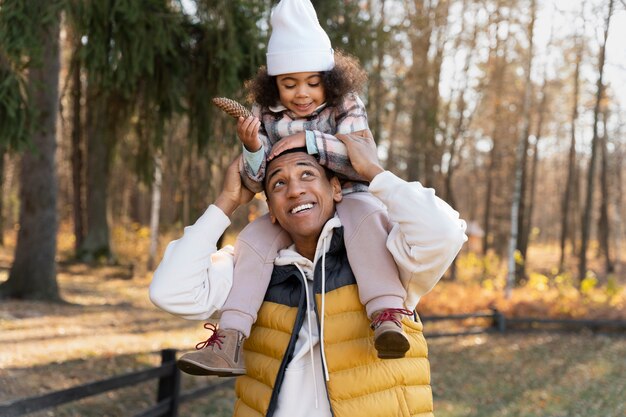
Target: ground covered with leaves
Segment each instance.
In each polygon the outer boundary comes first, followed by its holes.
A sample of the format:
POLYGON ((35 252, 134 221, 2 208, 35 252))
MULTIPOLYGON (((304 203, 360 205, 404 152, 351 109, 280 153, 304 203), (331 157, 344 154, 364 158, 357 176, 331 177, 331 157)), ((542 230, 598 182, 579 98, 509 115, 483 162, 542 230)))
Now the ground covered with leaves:
MULTIPOLYGON (((158 365, 160 349, 173 348, 183 351, 190 349, 205 336, 201 323, 184 321, 156 309, 148 300, 147 290, 151 277, 144 267, 128 268, 128 259, 144 259, 131 251, 145 251, 145 244, 127 237, 118 242, 118 249, 129 256, 117 266, 90 266, 62 262, 59 267, 59 282, 66 305, 27 301, 0 301, 0 403, 66 388, 158 365)), ((626 387, 626 336, 619 332, 600 334, 582 331, 574 333, 520 332, 429 339, 433 391, 437 417, 482 416, 559 417, 626 417, 624 394, 626 387)), ((589 316, 620 318, 624 315, 624 289, 613 290, 606 282, 594 285, 585 293, 575 292, 551 278, 537 278, 515 293, 507 303, 499 294, 497 274, 479 281, 462 275, 456 283, 442 282, 433 293, 423 299, 422 313, 439 314, 479 311, 494 305, 511 314, 532 312, 539 315, 572 317, 589 316)), ((155 403, 156 381, 150 381, 38 413, 32 416, 86 417, 131 416, 155 403)), ((182 406, 179 415, 188 417, 231 415, 234 396, 231 388, 225 388, 182 406)), ((0 281, 6 279, 12 253, 10 247, 0 249, 0 281)), ((183 391, 222 379, 183 376, 183 391)), ((427 324, 425 332, 445 330, 445 324, 427 324)))

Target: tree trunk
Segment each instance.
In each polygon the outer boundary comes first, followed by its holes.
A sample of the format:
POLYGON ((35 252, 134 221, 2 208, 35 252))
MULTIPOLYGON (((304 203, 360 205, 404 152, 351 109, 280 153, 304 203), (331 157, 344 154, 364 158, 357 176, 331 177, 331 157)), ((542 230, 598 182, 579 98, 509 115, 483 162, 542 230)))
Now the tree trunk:
POLYGON ((399 141, 397 137, 399 116, 403 107, 404 99, 403 101, 404 94, 404 90, 402 86, 402 79, 398 78, 396 81, 396 94, 394 100, 394 107, 393 114, 390 119, 388 130, 389 130, 389 134, 388 138, 389 142, 388 155, 385 165, 386 169, 392 171, 397 170, 398 166, 398 157, 399 151, 397 150, 399 141))
POLYGON ((599 146, 600 146, 601 167, 600 176, 601 199, 600 210, 600 216, 598 224, 598 229, 599 249, 600 255, 604 257, 606 274, 612 273, 614 269, 613 263, 610 257, 609 242, 610 238, 609 215, 608 209, 610 197, 609 193, 608 176, 608 159, 607 144, 608 140, 607 123, 608 113, 606 108, 603 113, 603 134, 600 138, 599 146))
POLYGON ((107 121, 107 101, 100 93, 95 91, 88 85, 87 169, 86 200, 87 232, 77 256, 80 260, 87 262, 108 262, 112 260, 112 254, 109 241, 109 229, 107 211, 110 156, 111 151, 107 134, 111 130, 105 128, 107 121))
POLYGON ((491 214, 494 182, 493 175, 495 175, 500 157, 499 152, 499 117, 501 105, 500 94, 504 84, 506 60, 506 48, 502 53, 502 57, 499 56, 503 41, 506 37, 501 38, 499 34, 502 21, 500 13, 500 2, 496 5, 495 18, 496 26, 494 31, 495 35, 495 45, 490 51, 490 55, 494 61, 494 68, 491 76, 493 81, 494 87, 492 93, 494 95, 493 106, 493 126, 491 134, 492 143, 492 147, 489 152, 489 164, 487 169, 486 178, 487 182, 485 196, 483 225, 484 231, 482 246, 483 255, 487 254, 490 248, 491 228, 491 214))
MULTIPOLYGON (((544 118, 547 108, 548 95, 547 90, 548 83, 547 64, 544 64, 543 79, 541 90, 541 98, 536 113, 538 118, 537 122, 535 138, 529 184, 528 204, 518 241, 518 248, 524 263, 516 272, 516 277, 520 279, 525 276, 528 259, 527 254, 531 233, 534 207, 536 192, 536 178, 539 160, 539 142, 542 137, 543 131, 544 118)), ((551 28, 549 41, 546 50, 548 55, 550 54, 553 42, 554 25, 551 28)))
POLYGON ((604 31, 604 37, 598 60, 598 75, 596 97, 594 108, 593 134, 591 148, 591 154, 587 176, 587 186, 585 202, 585 206, 582 219, 582 234, 579 261, 579 281, 581 282, 586 277, 587 271, 587 250, 590 233, 591 220, 591 216, 593 209, 593 196, 595 188, 595 183, 594 181, 599 137, 598 136, 598 127, 601 102, 604 87, 603 82, 603 77, 605 62, 605 55, 611 16, 613 9, 614 0, 609 0, 609 6, 604 31))
MULTIPOLYGON (((578 107, 580 87, 580 68, 582 61, 583 46, 582 41, 578 35, 576 41, 577 45, 574 75, 574 92, 570 126, 570 144, 568 160, 568 168, 565 187, 561 209, 560 257, 558 269, 559 273, 563 272, 565 260, 565 249, 567 237, 570 235, 570 226, 569 217, 571 209, 570 205, 574 194, 574 183, 576 175, 576 125, 578 117, 578 107)), ((583 34, 585 26, 583 23, 583 34)), ((584 12, 580 14, 584 17, 584 12)))
MULTIPOLYGON (((614 204, 616 208, 615 213, 616 221, 615 234, 616 238, 615 247, 615 271, 619 276, 622 272, 622 265, 623 219, 623 215, 622 208, 626 206, 623 201, 623 162, 624 154, 622 145, 619 142, 614 153, 615 157, 615 170, 616 190, 614 196, 614 204)), ((617 134, 622 137, 619 130, 617 134)))
POLYGON ((3 145, 0 145, 0 247, 4 246, 4 194, 3 190, 4 178, 4 169, 5 149, 3 145))
POLYGON ((520 214, 524 209, 523 197, 522 193, 527 155, 531 103, 532 85, 531 74, 534 51, 533 50, 534 43, 533 40, 534 26, 536 13, 536 0, 531 0, 531 15, 528 30, 529 45, 527 62, 525 71, 526 75, 524 96, 522 104, 522 119, 523 125, 517 147, 516 158, 515 178, 511 214, 511 228, 508 255, 508 271, 505 295, 507 299, 510 297, 513 286, 519 282, 516 278, 516 261, 515 257, 518 240, 520 214))
POLYGON ((73 196, 73 216, 75 243, 75 252, 77 254, 83 244, 84 233, 83 185, 83 155, 81 146, 82 142, 81 101, 82 93, 81 70, 81 62, 78 56, 80 45, 80 39, 73 39, 73 43, 75 47, 71 71, 72 86, 71 93, 72 121, 71 142, 71 160, 72 174, 73 196))
POLYGON ((376 29, 376 40, 375 44, 376 48, 374 70, 370 78, 370 86, 369 91, 371 91, 370 98, 368 105, 374 108, 371 119, 370 127, 376 141, 379 142, 381 138, 382 128, 381 130, 383 112, 385 105, 382 73, 383 67, 384 54, 387 46, 385 43, 386 36, 384 31, 384 27, 386 23, 385 10, 385 0, 379 0, 379 9, 378 13, 373 13, 373 5, 370 3, 369 7, 373 15, 376 15, 379 20, 376 29))
POLYGON ((532 221, 535 203, 536 189, 536 181, 539 158, 539 142, 542 137, 543 129, 544 115, 546 111, 547 103, 547 81, 546 79, 547 75, 544 71, 544 79, 542 89, 542 98, 537 112, 538 114, 538 118, 536 132, 536 138, 533 150, 533 155, 530 176, 529 202, 525 219, 524 231, 525 237, 521 240, 520 251, 523 259, 527 262, 527 251, 529 243, 532 226, 532 221))
MULTIPOLYGON (((522 261, 515 264, 515 284, 518 285, 526 278, 526 260, 525 256, 527 245, 528 230, 526 230, 527 218, 527 207, 526 203, 527 197, 527 179, 529 143, 530 111, 524 116, 528 119, 523 121, 524 125, 520 139, 522 148, 520 155, 521 159, 517 162, 521 164, 515 168, 520 170, 520 190, 518 203, 517 236, 515 247, 522 261)), ((530 78, 526 82, 531 84, 530 78)), ((527 105, 532 107, 532 102, 527 105)))
POLYGON ((415 99, 413 104, 411 130, 409 137, 407 176, 410 181, 419 180, 426 186, 433 186, 433 164, 437 161, 436 152, 435 136, 437 124, 439 99, 439 82, 443 57, 444 44, 446 39, 444 32, 447 25, 447 18, 450 6, 448 1, 440 1, 435 4, 418 1, 414 3, 415 9, 410 11, 410 19, 416 30, 410 32, 409 39, 411 43, 413 62, 411 69, 411 75, 416 84, 416 88, 414 92, 415 99))
POLYGON ((30 98, 37 112, 37 121, 32 141, 34 149, 25 151, 21 160, 20 173, 20 210, 19 221, 20 225, 14 259, 8 280, 0 286, 0 298, 14 298, 58 301, 60 298, 56 276, 56 264, 55 260, 58 225, 57 210, 57 183, 55 154, 56 150, 56 124, 58 109, 58 88, 60 64, 59 53, 59 15, 55 14, 54 20, 41 31, 42 60, 40 66, 32 67, 29 72, 29 82, 30 98))
POLYGON ((161 203, 162 171, 162 159, 160 153, 155 152, 154 159, 154 180, 152 186, 151 216, 150 221, 150 242, 149 255, 147 267, 149 271, 153 270, 158 245, 159 229, 159 222, 161 203))

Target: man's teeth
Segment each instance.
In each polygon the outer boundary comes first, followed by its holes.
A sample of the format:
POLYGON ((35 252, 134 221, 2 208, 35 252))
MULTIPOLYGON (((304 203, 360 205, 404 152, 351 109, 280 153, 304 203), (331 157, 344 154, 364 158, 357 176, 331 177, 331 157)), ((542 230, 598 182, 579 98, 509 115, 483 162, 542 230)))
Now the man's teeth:
POLYGON ((309 203, 307 204, 299 205, 291 210, 291 214, 295 214, 299 212, 307 209, 311 209, 313 206, 313 204, 309 203))

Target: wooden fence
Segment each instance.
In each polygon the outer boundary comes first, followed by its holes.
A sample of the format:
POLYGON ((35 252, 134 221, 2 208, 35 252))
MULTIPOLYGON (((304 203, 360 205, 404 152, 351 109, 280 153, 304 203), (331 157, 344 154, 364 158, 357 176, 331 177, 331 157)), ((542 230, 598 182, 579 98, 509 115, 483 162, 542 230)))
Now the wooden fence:
MULTIPOLYGON (((158 378, 158 388, 156 404, 132 417, 177 417, 179 404, 189 401, 222 387, 233 386, 234 379, 228 377, 222 382, 197 388, 186 392, 180 392, 181 373, 176 366, 175 359, 176 350, 166 349, 161 352, 161 362, 160 366, 115 377, 59 391, 0 404, 0 417, 16 417, 43 410, 106 392, 158 378)), ((622 331, 626 330, 626 321, 612 320, 577 320, 530 318, 506 318, 499 310, 494 309, 489 312, 441 316, 426 316, 421 319, 425 322, 450 321, 460 321, 480 319, 486 319, 486 326, 474 327, 455 332, 426 333, 426 337, 458 336, 494 332, 502 333, 512 330, 553 329, 578 330, 585 328, 593 330, 622 331)))
POLYGON ((459 336, 494 332, 503 333, 509 331, 529 331, 536 330, 567 331, 587 329, 593 331, 616 332, 622 332, 626 330, 626 321, 620 320, 589 320, 567 319, 551 319, 527 317, 523 318, 517 317, 507 318, 498 309, 493 309, 489 312, 483 312, 466 314, 439 316, 422 316, 422 321, 426 323, 430 322, 451 321, 462 321, 476 319, 487 319, 485 326, 476 326, 454 332, 438 332, 432 333, 425 331, 425 337, 459 336))
POLYGON ((177 417, 180 404, 197 398, 218 388, 233 385, 234 380, 230 378, 225 379, 219 383, 201 387, 185 392, 180 391, 181 373, 177 367, 175 361, 176 350, 170 349, 161 351, 161 366, 126 374, 99 381, 46 394, 21 399, 5 403, 0 403, 0 417, 16 417, 47 409, 64 404, 154 379, 158 379, 157 401, 155 405, 133 416, 134 417, 177 417))

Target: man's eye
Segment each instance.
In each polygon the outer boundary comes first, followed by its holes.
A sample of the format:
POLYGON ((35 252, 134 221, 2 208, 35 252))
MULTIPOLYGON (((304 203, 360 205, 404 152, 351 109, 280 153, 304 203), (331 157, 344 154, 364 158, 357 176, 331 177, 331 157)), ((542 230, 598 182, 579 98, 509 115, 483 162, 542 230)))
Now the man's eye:
POLYGON ((302 173, 302 177, 304 178, 314 176, 314 173, 310 171, 305 171, 302 173))
POLYGON ((276 181, 272 186, 272 189, 275 189, 284 185, 284 181, 280 180, 276 181))

